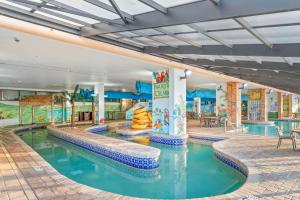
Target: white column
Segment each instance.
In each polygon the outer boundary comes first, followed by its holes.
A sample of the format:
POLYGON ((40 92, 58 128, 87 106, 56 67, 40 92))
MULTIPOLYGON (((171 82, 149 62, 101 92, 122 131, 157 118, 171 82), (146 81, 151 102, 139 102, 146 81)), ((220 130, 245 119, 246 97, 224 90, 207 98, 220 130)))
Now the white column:
POLYGON ((95 124, 103 123, 105 122, 104 107, 105 100, 104 99, 104 84, 102 83, 100 83, 94 86, 95 98, 95 104, 96 108, 95 111, 96 113, 94 114, 95 118, 95 124))
POLYGON ((169 79, 170 95, 169 99, 170 121, 170 125, 169 134, 180 135, 186 134, 186 79, 180 79, 185 75, 183 70, 171 68, 169 70, 169 79))
POLYGON ((155 133, 169 135, 186 135, 186 79, 182 79, 179 77, 184 77, 185 74, 183 70, 171 68, 167 69, 169 70, 164 70, 153 73, 153 103, 152 107, 153 111, 153 130, 155 133))
POLYGON ((227 117, 227 84, 225 83, 223 84, 218 84, 216 87, 216 116, 225 117, 227 117))

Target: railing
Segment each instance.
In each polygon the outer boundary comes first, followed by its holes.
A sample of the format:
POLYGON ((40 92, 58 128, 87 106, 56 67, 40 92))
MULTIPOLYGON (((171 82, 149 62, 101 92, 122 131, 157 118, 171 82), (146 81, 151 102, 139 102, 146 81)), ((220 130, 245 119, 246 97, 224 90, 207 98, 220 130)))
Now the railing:
POLYGON ((245 129, 244 125, 236 123, 233 123, 231 122, 226 118, 224 122, 224 132, 226 133, 230 131, 235 130, 233 131, 237 134, 240 129, 242 134, 244 133, 244 127, 245 129), (230 130, 228 129, 231 128, 230 130))

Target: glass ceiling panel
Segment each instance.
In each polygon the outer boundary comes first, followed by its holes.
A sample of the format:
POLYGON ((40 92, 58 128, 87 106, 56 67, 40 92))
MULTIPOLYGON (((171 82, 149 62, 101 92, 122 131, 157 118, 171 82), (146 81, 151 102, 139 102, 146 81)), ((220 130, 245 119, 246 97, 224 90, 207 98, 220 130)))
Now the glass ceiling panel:
POLYGON ((27 7, 26 7, 19 4, 14 3, 4 0, 0 0, 0 3, 4 3, 18 8, 29 11, 32 9, 27 7))
POLYGON ((67 13, 53 10, 51 9, 45 9, 51 11, 51 12, 55 12, 69 17, 80 20, 87 23, 92 24, 99 23, 99 21, 92 19, 80 16, 67 13))
POLYGON ((139 38, 135 38, 135 39, 140 41, 146 46, 166 46, 164 44, 160 43, 144 37, 137 37, 139 38))
MULTIPOLYGON (((134 15, 143 13, 153 11, 154 9, 142 3, 137 0, 115 0, 116 3, 120 9, 121 10, 128 13, 129 14, 134 15)), ((111 5, 109 1, 110 0, 99 0, 109 5, 111 5)))
POLYGON ((288 43, 300 43, 300 26, 285 26, 283 27, 264 28, 255 29, 260 33, 260 34, 270 42, 273 44, 288 43))
POLYGON ((180 5, 185 4, 187 4, 193 2, 200 1, 198 0, 153 0, 156 2, 165 7, 171 7, 180 5))
POLYGON ((142 47, 146 45, 142 42, 137 41, 139 40, 133 40, 125 38, 121 40, 132 44, 137 45, 142 47))
POLYGON ((125 37, 133 37, 138 36, 138 35, 131 32, 125 31, 127 32, 119 32, 119 34, 125 37))
POLYGON ((210 32, 211 35, 216 37, 227 43, 232 44, 260 44, 262 43, 248 32, 249 31, 243 30, 235 30, 233 31, 224 31, 214 32, 210 32))
POLYGON ((195 44, 206 45, 218 45, 219 43, 214 40, 211 39, 204 35, 200 33, 189 33, 187 34, 183 34, 177 35, 178 37, 197 43, 195 44))
POLYGON ((177 25, 175 26, 170 26, 162 27, 163 30, 173 33, 184 33, 196 31, 191 28, 185 25, 177 25))
POLYGON ((58 1, 65 4, 81 10, 97 16, 109 19, 116 19, 120 17, 118 15, 111 12, 103 9, 92 4, 86 2, 82 0, 56 0, 58 1))
POLYGON ((145 29, 141 30, 137 30, 133 32, 138 34, 147 36, 152 35, 159 35, 163 33, 157 31, 153 29, 145 29))
POLYGON ((172 46, 173 45, 179 46, 180 45, 188 45, 188 44, 182 41, 176 39, 172 37, 165 35, 163 36, 153 36, 154 39, 170 45, 172 46))
POLYGON ((198 26, 202 29, 207 31, 208 30, 213 30, 224 29, 239 28, 241 27, 238 23, 231 19, 225 19, 227 20, 222 20, 214 21, 204 22, 196 23, 194 24, 198 26))
POLYGON ((62 18, 51 15, 48 14, 40 11, 36 11, 35 13, 38 14, 54 19, 55 19, 63 22, 77 26, 82 26, 84 25, 80 24, 67 20, 63 19, 62 18))
POLYGON ((299 23, 300 21, 300 11, 298 10, 296 11, 285 12, 270 14, 262 15, 247 17, 243 18, 252 26, 256 26, 271 25, 282 24, 295 23, 299 23))

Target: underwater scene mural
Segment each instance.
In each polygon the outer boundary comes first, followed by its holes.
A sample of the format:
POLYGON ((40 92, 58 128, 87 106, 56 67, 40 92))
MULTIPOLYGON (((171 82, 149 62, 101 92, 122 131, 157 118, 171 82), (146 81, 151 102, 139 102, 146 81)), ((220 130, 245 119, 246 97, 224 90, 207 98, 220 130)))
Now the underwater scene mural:
POLYGON ((169 71, 167 68, 166 70, 156 71, 158 72, 153 72, 152 81, 153 87, 153 91, 152 112, 152 123, 153 131, 156 133, 168 134, 169 132, 169 114, 170 116, 169 109, 169 71))

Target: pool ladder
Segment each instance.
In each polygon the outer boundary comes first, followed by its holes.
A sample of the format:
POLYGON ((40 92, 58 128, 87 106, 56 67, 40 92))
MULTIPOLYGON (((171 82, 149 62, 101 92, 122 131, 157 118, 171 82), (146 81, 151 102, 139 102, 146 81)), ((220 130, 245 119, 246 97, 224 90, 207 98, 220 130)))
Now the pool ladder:
POLYGON ((241 130, 241 133, 244 134, 244 129, 245 127, 241 124, 233 123, 231 122, 226 118, 224 122, 224 132, 227 133, 232 130, 234 129, 235 133, 238 134, 238 131, 241 130))

